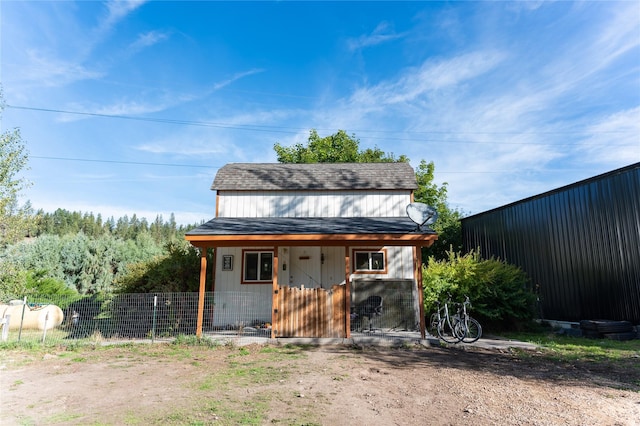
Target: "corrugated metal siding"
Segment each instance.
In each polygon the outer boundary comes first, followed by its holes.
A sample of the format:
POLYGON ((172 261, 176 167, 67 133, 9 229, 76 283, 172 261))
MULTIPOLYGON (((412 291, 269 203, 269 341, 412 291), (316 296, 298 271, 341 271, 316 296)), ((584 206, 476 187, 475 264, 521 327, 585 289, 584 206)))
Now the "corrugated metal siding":
POLYGON ((577 322, 582 319, 602 319, 625 320, 640 324, 640 162, 621 169, 493 210, 463 219, 462 224, 465 251, 480 247, 483 258, 494 256, 519 266, 529 274, 534 285, 539 285, 544 318, 577 322))

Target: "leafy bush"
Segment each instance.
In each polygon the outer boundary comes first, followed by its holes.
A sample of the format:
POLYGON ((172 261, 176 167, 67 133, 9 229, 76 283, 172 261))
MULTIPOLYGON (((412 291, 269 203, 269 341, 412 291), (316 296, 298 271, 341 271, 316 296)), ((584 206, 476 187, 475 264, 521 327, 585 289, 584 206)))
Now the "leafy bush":
POLYGON ((72 297, 77 295, 77 292, 66 285, 64 281, 53 278, 47 276, 46 271, 22 270, 19 266, 12 262, 6 261, 0 262, 0 301, 6 302, 16 299, 21 299, 25 296, 37 295, 42 296, 61 296, 72 297))
POLYGON ((142 293, 165 292, 188 292, 199 291, 200 257, 198 250, 185 241, 176 241, 168 244, 165 248, 166 254, 149 260, 128 265, 127 274, 116 279, 116 292, 121 293, 142 293))
POLYGON ((528 276, 518 267, 493 258, 484 260, 478 252, 473 251, 465 255, 449 251, 449 257, 445 260, 430 258, 423 276, 424 299, 425 313, 435 312, 437 300, 444 301, 451 295, 453 301, 463 301, 465 296, 469 296, 472 303, 472 316, 479 320, 486 331, 498 331, 520 329, 533 319, 536 297, 531 288, 528 276))
POLYGON ((123 240, 107 234, 92 238, 80 232, 74 235, 68 234, 63 236, 45 235, 10 246, 2 255, 20 271, 45 271, 46 277, 65 282, 67 287, 71 288, 82 294, 90 294, 113 291, 113 281, 126 273, 128 266, 132 263, 146 261, 162 253, 164 249, 147 234, 139 234, 135 240, 123 240))

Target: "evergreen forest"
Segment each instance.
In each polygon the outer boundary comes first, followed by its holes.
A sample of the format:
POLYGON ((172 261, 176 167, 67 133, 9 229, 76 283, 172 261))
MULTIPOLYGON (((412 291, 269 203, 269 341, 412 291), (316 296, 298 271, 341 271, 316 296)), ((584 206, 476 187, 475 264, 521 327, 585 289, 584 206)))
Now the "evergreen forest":
POLYGON ((174 271, 185 265, 194 265, 193 278, 198 276, 198 254, 184 239, 184 233, 200 224, 177 225, 173 213, 166 222, 160 214, 151 223, 136 216, 102 219, 101 215, 59 209, 52 213, 37 211, 25 239, 5 247, 0 254, 3 267, 0 273, 0 299, 9 300, 31 294, 55 294, 66 293, 84 295, 118 292, 126 288, 131 291, 142 291, 133 284, 134 278, 145 281, 138 284, 147 291, 193 291, 198 289, 186 283, 198 278, 176 282, 174 271), (153 269, 158 283, 149 285, 147 275, 153 269), (173 272, 167 272, 166 276, 158 277, 159 272, 168 268, 167 262, 172 264, 173 272))

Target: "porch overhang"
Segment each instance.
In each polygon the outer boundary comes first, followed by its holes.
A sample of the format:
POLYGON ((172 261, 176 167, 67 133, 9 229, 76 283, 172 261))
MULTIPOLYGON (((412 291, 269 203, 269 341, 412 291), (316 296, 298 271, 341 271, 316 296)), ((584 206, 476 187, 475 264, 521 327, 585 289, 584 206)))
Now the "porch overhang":
MULTIPOLYGON (((345 250, 345 285, 346 289, 345 314, 345 334, 348 338, 350 334, 350 287, 351 261, 348 247, 356 245, 363 246, 413 246, 414 274, 418 290, 421 336, 425 338, 425 326, 422 303, 422 261, 419 248, 431 246, 438 238, 437 233, 431 229, 422 229, 407 217, 384 217, 368 218, 358 217, 336 218, 225 218, 217 217, 184 234, 185 239, 195 246, 201 249, 200 291, 196 335, 202 336, 203 313, 206 272, 206 249, 222 247, 270 247, 293 246, 343 246, 345 250)), ((278 281, 278 258, 276 250, 273 261, 272 324, 276 324, 276 309, 278 281)), ((275 335, 272 327, 272 338, 275 335)))
POLYGON ((428 247, 437 239, 437 234, 432 229, 419 229, 417 225, 407 217, 386 217, 382 218, 215 218, 188 232, 185 237, 192 245, 201 247, 274 246, 283 246, 347 245, 356 244, 385 245, 428 247))

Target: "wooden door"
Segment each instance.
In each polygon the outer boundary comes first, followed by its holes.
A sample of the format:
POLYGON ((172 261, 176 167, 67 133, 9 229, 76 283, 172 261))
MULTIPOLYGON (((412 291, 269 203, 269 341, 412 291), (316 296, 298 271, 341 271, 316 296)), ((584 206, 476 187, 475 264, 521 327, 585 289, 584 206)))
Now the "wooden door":
POLYGON ((316 338, 333 337, 345 337, 346 328, 345 323, 345 285, 334 285, 330 290, 319 288, 278 287, 278 295, 276 333, 276 337, 312 337, 316 338))

